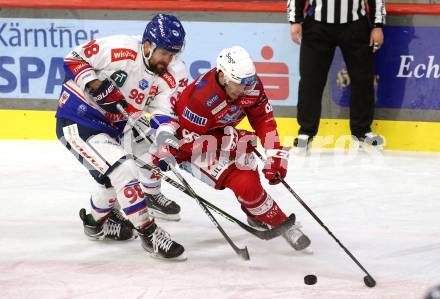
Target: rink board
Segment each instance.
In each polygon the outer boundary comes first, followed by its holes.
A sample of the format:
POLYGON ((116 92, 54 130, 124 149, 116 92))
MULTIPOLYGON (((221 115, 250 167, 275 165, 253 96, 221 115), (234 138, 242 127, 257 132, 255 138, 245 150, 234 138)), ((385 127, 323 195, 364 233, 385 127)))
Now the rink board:
MULTIPOLYGON (((1 56, 3 64, 0 68, 0 139, 55 140, 55 125, 54 110, 64 76, 62 72, 62 57, 75 45, 87 39, 114 34, 143 31, 145 20, 162 9, 155 7, 163 1, 144 2, 141 11, 128 11, 130 3, 140 8, 137 1, 119 3, 112 0, 114 10, 82 10, 91 7, 91 2, 78 1, 73 4, 67 1, 54 3, 47 1, 37 3, 1 0, 7 4, 0 14, 6 51, 1 56), (16 32, 34 32, 34 40, 23 39, 18 45, 16 32), (59 33, 57 42, 47 38, 54 31, 59 33), (40 9, 24 9, 30 7, 40 9)), ((386 150, 440 152, 440 108, 438 79, 440 75, 439 57, 440 41, 431 37, 438 36, 440 29, 438 22, 440 5, 386 5, 389 15, 385 29, 386 42, 376 56, 377 64, 375 117, 372 130, 386 137, 386 150)), ((218 3, 198 1, 183 1, 175 11, 170 11, 182 20, 189 35, 182 58, 187 64, 191 80, 213 66, 218 50, 229 44, 244 44, 256 62, 257 71, 262 79, 274 109, 284 146, 290 146, 298 131, 298 125, 296 121, 299 47, 292 43, 285 43, 289 28, 285 18, 285 3, 266 3, 253 4, 252 9, 237 2, 218 3), (235 32, 247 32, 239 35, 235 32)), ((330 73, 323 99, 321 126, 313 146, 331 148, 343 146, 350 140, 348 123, 350 83, 341 55, 337 51, 330 73)), ((242 128, 249 128, 249 124, 243 123, 242 128)))
MULTIPOLYGON (((395 121, 381 120, 376 120, 373 124, 374 131, 386 137, 386 144, 385 149, 390 150, 440 152, 440 123, 432 122, 395 121)), ((0 139, 5 139, 52 140, 56 138, 55 133, 55 111, 15 110, 0 110, 0 139)), ((348 120, 334 119, 321 119, 318 141, 314 143, 314 147, 322 147, 329 148, 340 147, 349 137, 349 127, 348 120)), ((277 119, 279 133, 282 137, 284 146, 291 146, 296 135, 298 130, 297 118, 283 118, 281 117, 277 119)), ((245 121, 239 126, 244 129, 250 129, 249 122, 245 121)))

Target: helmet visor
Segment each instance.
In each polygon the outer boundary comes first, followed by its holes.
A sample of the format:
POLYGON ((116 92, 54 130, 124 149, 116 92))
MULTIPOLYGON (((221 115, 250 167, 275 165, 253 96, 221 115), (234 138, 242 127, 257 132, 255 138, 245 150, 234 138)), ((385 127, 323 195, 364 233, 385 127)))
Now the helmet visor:
POLYGON ((257 81, 257 76, 255 75, 253 75, 248 77, 242 78, 239 84, 243 87, 244 90, 251 90, 255 88, 257 81))

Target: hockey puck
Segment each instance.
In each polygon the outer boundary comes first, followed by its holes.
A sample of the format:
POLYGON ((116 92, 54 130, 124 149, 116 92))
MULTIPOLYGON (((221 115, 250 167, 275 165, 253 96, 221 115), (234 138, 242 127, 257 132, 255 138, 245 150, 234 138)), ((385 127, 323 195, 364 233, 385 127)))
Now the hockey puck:
POLYGON ((306 275, 304 278, 304 283, 307 285, 314 285, 317 281, 317 277, 314 275, 313 275, 309 274, 311 275, 306 275))

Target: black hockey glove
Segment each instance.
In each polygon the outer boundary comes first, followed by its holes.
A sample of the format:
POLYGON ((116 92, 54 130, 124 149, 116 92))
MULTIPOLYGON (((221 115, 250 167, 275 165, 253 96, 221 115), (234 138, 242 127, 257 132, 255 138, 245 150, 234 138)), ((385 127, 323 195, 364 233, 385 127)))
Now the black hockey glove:
POLYGON ((120 104, 124 109, 128 105, 124 97, 120 91, 117 86, 115 86, 109 79, 105 79, 98 88, 94 90, 90 89, 88 91, 89 93, 100 107, 106 111, 112 114, 118 114, 119 112, 117 108, 117 104, 120 104))

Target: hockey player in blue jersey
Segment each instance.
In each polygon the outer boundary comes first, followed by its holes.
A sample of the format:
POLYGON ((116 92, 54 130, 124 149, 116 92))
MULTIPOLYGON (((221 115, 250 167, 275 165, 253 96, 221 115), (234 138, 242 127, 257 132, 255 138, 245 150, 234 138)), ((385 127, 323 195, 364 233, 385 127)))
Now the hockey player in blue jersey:
POLYGON ((163 216, 178 216, 181 207, 163 196, 158 189, 157 180, 151 180, 151 174, 140 170, 133 158, 132 154, 139 155, 138 148, 147 148, 130 127, 123 115, 117 110, 117 105, 121 105, 141 126, 145 121, 143 114, 144 109, 151 109, 154 118, 160 120, 154 127, 157 133, 166 132, 168 127, 176 125, 172 115, 170 102, 173 96, 184 88, 188 82, 186 68, 177 56, 184 46, 185 32, 179 20, 173 16, 159 13, 147 24, 143 37, 129 36, 112 36, 91 41, 72 50, 64 59, 66 78, 59 99, 59 104, 56 115, 57 121, 56 133, 59 139, 77 158, 88 170, 98 184, 90 199, 91 214, 86 214, 85 209, 81 209, 80 213, 86 235, 92 238, 122 240, 131 239, 137 233, 140 237, 144 249, 150 254, 156 257, 170 259, 184 259, 184 247, 171 239, 170 235, 156 225, 149 212, 154 211, 163 216))

